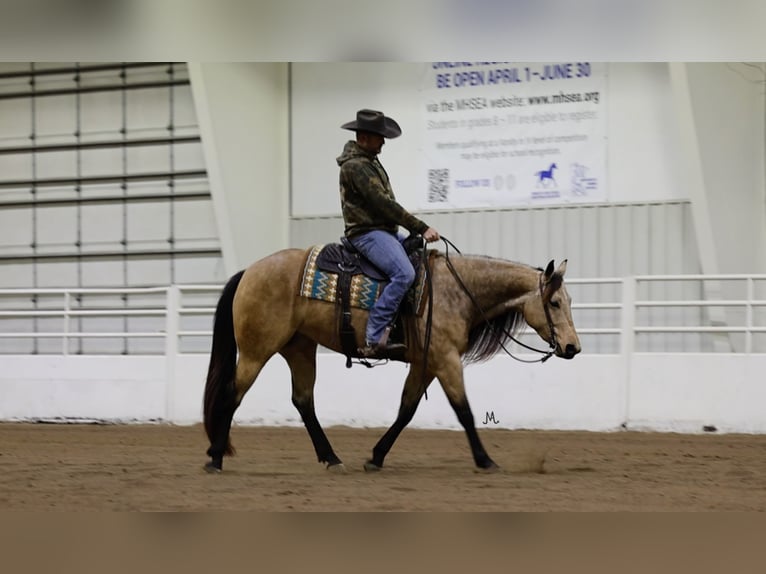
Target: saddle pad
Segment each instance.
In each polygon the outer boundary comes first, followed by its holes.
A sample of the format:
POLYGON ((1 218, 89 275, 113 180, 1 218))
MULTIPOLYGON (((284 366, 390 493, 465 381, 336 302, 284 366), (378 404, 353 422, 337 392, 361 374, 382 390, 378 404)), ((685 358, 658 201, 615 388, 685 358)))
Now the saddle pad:
MULTIPOLYGON (((325 245, 316 245, 310 249, 304 269, 298 295, 305 297, 333 303, 337 303, 338 274, 319 269, 316 263, 317 257, 325 245)), ((352 276, 350 290, 351 294, 350 306, 367 310, 371 309, 387 282, 377 280, 362 274, 356 274, 352 276)), ((425 275, 423 265, 417 271, 415 281, 405 297, 402 306, 403 312, 420 315, 424 303, 425 283, 425 275)))

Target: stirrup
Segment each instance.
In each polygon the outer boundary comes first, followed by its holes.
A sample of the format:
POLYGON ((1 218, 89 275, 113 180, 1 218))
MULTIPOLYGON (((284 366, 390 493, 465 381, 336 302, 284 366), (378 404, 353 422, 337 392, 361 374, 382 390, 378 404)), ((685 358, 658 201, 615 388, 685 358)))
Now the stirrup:
POLYGON ((358 348, 357 352, 361 357, 379 359, 399 357, 403 355, 407 350, 407 346, 400 343, 395 343, 391 344, 368 344, 364 347, 358 348))

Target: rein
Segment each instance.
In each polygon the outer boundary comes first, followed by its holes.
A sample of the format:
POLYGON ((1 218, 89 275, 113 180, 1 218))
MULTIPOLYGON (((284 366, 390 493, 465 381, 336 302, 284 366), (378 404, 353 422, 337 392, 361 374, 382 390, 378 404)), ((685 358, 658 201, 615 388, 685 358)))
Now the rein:
POLYGON ((428 358, 428 353, 430 346, 432 327, 433 301, 433 289, 432 272, 428 255, 427 243, 424 240, 422 248, 422 260, 425 266, 426 282, 428 292, 427 305, 427 314, 423 350, 422 384, 425 400, 428 400, 427 388, 428 358))
MULTIPOLYGON (((424 398, 428 400, 426 379, 428 371, 428 353, 430 346, 432 327, 433 303, 433 289, 432 272, 428 256, 427 243, 424 242, 422 249, 422 260, 424 264, 426 276, 426 284, 428 292, 427 305, 427 314, 423 350, 423 365, 422 370, 423 376, 424 398)), ((527 363, 543 363, 553 356, 556 346, 556 339, 555 330, 548 305, 542 304, 552 339, 549 350, 543 350, 533 347, 522 342, 506 329, 501 329, 503 334, 518 345, 543 356, 537 359, 531 360, 523 359, 513 354, 501 341, 500 346, 507 355, 520 362, 527 363)), ((487 317, 485 312, 476 300, 474 295, 464 282, 450 260, 449 251, 450 246, 460 255, 460 250, 448 239, 442 235, 441 239, 445 244, 445 260, 448 268, 458 284, 466 294, 480 314, 485 323, 492 329, 496 328, 487 317)), ((369 368, 388 363, 388 358, 370 363, 365 359, 353 359, 354 363, 361 364, 369 368)), ((542 272, 539 281, 539 288, 541 299, 543 295, 542 272)), ((351 358, 347 362, 347 368, 351 365, 351 358)))
MULTIPOLYGON (((542 304, 551 335, 550 350, 543 350, 527 345, 518 339, 506 329, 501 329, 503 334, 517 344, 527 349, 545 355, 539 359, 529 360, 518 357, 508 350, 501 341, 500 346, 507 355, 520 362, 527 363, 542 363, 548 360, 554 353, 556 346, 556 339, 555 332, 548 305, 542 304)), ((479 312, 485 323, 491 328, 496 329, 487 317, 485 312, 476 300, 475 296, 465 284, 457 271, 452 264, 449 257, 449 249, 450 245, 459 255, 461 252, 447 237, 441 237, 445 244, 445 258, 447 266, 461 288, 468 296, 474 306, 479 312)), ((541 274, 539 284, 539 289, 542 300, 543 291, 542 274, 541 274)))

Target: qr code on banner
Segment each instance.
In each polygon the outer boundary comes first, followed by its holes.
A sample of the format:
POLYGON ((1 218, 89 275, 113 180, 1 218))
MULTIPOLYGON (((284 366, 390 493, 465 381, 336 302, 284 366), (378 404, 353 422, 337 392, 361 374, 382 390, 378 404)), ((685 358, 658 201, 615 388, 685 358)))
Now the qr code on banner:
POLYGON ((449 184, 449 169, 446 168, 442 169, 428 169, 429 186, 428 201, 431 202, 445 202, 448 200, 449 184))

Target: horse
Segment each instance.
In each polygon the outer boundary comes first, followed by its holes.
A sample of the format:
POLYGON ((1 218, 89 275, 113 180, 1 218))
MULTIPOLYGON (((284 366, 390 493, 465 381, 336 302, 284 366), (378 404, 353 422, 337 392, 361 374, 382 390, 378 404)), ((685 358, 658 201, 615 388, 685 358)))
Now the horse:
POLYGON ((552 163, 547 170, 542 170, 535 173, 538 177, 538 185, 547 185, 546 180, 549 180, 555 184, 556 182, 554 177, 553 172, 557 167, 556 163, 552 163))
MULTIPOLYGON (((425 258, 430 271, 429 312, 401 316, 409 346, 401 360, 409 365, 397 417, 372 450, 372 456, 364 465, 365 471, 379 471, 395 441, 413 417, 428 386, 437 379, 466 434, 476 468, 490 472, 500 469, 483 447, 465 391, 463 365, 488 359, 496 354, 528 324, 551 346, 544 359, 552 355, 571 360, 582 349, 571 315, 571 299, 564 284, 566 259, 556 268, 552 259, 544 270, 525 264, 485 256, 449 254, 449 247, 445 253, 431 248, 425 258)), ((290 248, 268 255, 230 277, 223 289, 215 311, 211 353, 203 400, 204 426, 210 445, 206 452, 210 459, 204 466, 208 472, 222 472, 224 455, 234 455, 230 434, 233 415, 268 360, 279 353, 289 365, 292 382, 291 401, 300 414, 319 461, 330 471, 345 472, 345 466, 333 449, 317 417, 314 404, 317 344, 343 353, 338 331, 336 304, 301 296, 297 291, 309 250, 290 248)), ((352 309, 351 323, 356 331, 358 345, 362 347, 368 310, 352 309)))

